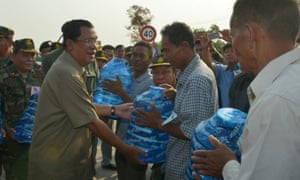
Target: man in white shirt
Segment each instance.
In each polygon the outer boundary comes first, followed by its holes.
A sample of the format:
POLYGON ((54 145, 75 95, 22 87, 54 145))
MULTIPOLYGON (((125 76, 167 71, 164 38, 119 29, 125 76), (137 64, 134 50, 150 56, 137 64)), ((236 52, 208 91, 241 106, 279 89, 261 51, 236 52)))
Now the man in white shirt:
MULTIPOLYGON (((251 72, 257 76, 248 88, 248 93, 251 106, 249 112, 247 120, 241 140, 241 146, 242 158, 240 164, 236 159, 234 153, 212 136, 210 136, 211 143, 216 149, 204 151, 199 150, 194 152, 192 159, 195 164, 192 166, 199 171, 199 173, 216 177, 222 177, 226 180, 271 180, 278 179, 293 180, 300 179, 300 105, 300 49, 295 47, 295 43, 299 28, 299 10, 295 0, 237 0, 234 6, 230 24, 231 28, 232 42, 235 52, 240 61, 241 69, 246 72, 251 72)), ((194 173, 196 179, 201 179, 194 173)))

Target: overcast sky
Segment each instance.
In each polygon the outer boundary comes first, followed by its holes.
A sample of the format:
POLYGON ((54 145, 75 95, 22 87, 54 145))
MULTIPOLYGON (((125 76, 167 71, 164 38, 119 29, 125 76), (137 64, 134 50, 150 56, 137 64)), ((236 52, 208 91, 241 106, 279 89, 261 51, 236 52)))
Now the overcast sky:
POLYGON ((93 23, 95 27, 102 44, 110 44, 115 45, 119 44, 130 45, 129 31, 124 28, 128 26, 130 21, 126 11, 131 5, 139 5, 148 8, 154 17, 151 24, 155 27, 158 33, 155 41, 160 41, 160 30, 167 24, 177 21, 185 22, 193 28, 209 28, 211 24, 216 24, 223 28, 229 28, 229 20, 232 10, 233 5, 235 0, 2 0, 6 3, 1 3, 0 20, 0 24, 11 28, 15 30, 15 39, 25 38, 32 38, 35 42, 37 49, 43 40, 49 40, 56 41, 60 35, 60 29, 63 23, 72 19, 87 19, 93 23))

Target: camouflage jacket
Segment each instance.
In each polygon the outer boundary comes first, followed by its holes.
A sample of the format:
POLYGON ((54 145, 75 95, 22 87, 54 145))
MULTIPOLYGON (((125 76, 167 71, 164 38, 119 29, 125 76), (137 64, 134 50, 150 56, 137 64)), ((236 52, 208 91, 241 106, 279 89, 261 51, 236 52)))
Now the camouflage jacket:
POLYGON ((17 69, 14 63, 7 67, 5 72, 1 74, 0 79, 0 87, 1 107, 3 122, 7 124, 9 127, 14 128, 22 114, 28 102, 31 95, 31 88, 34 86, 41 86, 44 76, 44 74, 40 66, 36 64, 32 69, 27 75, 26 77, 20 74, 17 69))
POLYGON ((1 75, 1 74, 5 72, 7 69, 7 67, 11 65, 12 63, 13 65, 13 63, 10 57, 6 57, 8 58, 2 59, 0 61, 0 77, 1 75))

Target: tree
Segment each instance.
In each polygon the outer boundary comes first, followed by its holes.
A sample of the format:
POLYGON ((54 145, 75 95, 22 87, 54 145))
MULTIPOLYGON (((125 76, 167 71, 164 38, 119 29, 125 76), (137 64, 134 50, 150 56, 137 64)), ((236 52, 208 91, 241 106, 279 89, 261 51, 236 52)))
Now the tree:
POLYGON ((151 22, 153 18, 153 16, 148 8, 146 8, 136 5, 132 5, 127 11, 127 13, 130 19, 130 24, 126 29, 130 31, 130 41, 133 43, 140 41, 141 39, 139 34, 142 27, 143 27, 146 25, 150 25, 151 22))

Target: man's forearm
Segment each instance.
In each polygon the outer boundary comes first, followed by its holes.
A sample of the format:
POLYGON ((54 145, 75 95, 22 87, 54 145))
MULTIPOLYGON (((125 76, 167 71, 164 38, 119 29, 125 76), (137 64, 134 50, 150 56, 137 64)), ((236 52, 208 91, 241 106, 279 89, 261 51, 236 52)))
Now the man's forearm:
POLYGON ((189 140, 189 138, 184 135, 180 128, 180 124, 172 123, 172 122, 164 126, 161 126, 160 130, 161 128, 161 130, 166 132, 171 135, 177 138, 185 140, 189 140))

